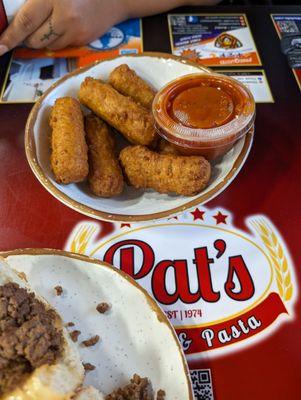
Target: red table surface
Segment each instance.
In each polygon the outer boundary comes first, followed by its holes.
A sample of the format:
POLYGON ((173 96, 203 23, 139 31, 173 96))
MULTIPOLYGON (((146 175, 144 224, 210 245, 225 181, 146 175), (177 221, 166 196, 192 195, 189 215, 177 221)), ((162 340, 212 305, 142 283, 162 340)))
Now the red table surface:
MULTIPOLYGON (((218 12, 246 12, 275 98, 275 104, 258 104, 257 111, 255 140, 248 159, 239 175, 226 191, 206 205, 210 208, 221 207, 233 213, 235 225, 245 230, 244 219, 250 215, 264 214, 272 220, 285 240, 293 259, 298 282, 301 280, 301 262, 300 239, 301 213, 300 207, 301 189, 301 94, 294 77, 280 51, 278 38, 271 23, 269 13, 301 13, 301 7, 284 7, 270 8, 266 7, 238 8, 220 7, 218 12)), ((32 173, 27 163, 24 151, 24 128, 31 105, 0 105, 0 183, 0 250, 6 250, 27 247, 63 248, 66 240, 73 227, 80 221, 90 219, 66 207, 49 194, 40 184, 32 173)), ((301 302, 299 297, 294 306, 295 319, 283 324, 269 338, 239 352, 206 361, 206 367, 210 366, 213 379, 215 397, 219 400, 250 399, 301 399, 301 302)), ((170 51, 166 19, 163 15, 144 20, 144 50, 170 51)), ((207 12, 213 10, 208 8, 185 9, 181 12, 207 12)), ((104 235, 112 230, 112 224, 102 222, 104 235)))

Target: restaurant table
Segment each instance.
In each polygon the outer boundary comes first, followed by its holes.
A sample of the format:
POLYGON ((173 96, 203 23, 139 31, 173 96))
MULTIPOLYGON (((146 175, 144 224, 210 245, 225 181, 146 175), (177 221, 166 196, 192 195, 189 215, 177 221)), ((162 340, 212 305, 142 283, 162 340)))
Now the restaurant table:
MULTIPOLYGON (((262 214, 268 217, 278 229, 285 241, 293 260, 298 287, 301 279, 301 249, 300 242, 301 210, 300 206, 301 190, 301 91, 291 70, 280 49, 280 42, 270 17, 271 13, 288 14, 301 13, 301 6, 221 6, 217 7, 187 7, 171 11, 177 13, 246 13, 263 64, 261 68, 265 70, 275 102, 257 105, 254 143, 247 161, 238 176, 224 192, 206 204, 206 208, 227 210, 233 214, 233 221, 237 227, 246 230, 245 218, 251 215, 262 214)), ((79 221, 90 219, 67 207, 46 191, 31 172, 24 153, 24 124, 33 105, 0 105, 0 251, 22 248, 64 248, 68 235, 79 221)), ((284 399, 296 400, 301 397, 301 303, 298 297, 294 305, 294 318, 283 324, 267 338, 239 351, 204 361, 211 369, 214 397, 219 400, 284 399)), ((144 51, 171 52, 166 13, 143 19, 144 51)), ((101 236, 109 234, 113 228, 111 223, 98 221, 102 227, 101 236)), ((1 63, 1 79, 4 74, 6 58, 1 63)), ((211 397, 196 397, 203 400, 211 397)))

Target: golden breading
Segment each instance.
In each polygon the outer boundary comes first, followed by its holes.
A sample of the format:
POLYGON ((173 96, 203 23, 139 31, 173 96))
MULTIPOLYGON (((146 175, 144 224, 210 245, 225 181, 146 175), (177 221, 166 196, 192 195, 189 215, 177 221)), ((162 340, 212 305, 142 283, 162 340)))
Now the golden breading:
POLYGON ((152 109, 152 104, 156 93, 154 89, 141 78, 137 75, 135 71, 129 68, 128 64, 122 64, 113 70, 110 75, 109 80, 110 84, 118 91, 124 95, 130 97, 143 106, 148 109, 152 109))
POLYGON ((81 85, 79 93, 79 100, 101 118, 124 135, 127 140, 134 144, 149 145, 153 145, 157 138, 157 134, 154 125, 152 114, 150 112, 130 98, 124 96, 118 92, 110 85, 98 80, 88 77, 81 85))
POLYGON ((90 170, 88 178, 91 191, 96 195, 102 197, 113 197, 122 193, 124 184, 122 172, 115 152, 114 143, 110 130, 106 123, 93 114, 91 114, 85 118, 85 125, 87 141, 89 149, 89 160, 90 170))
POLYGON ((50 124, 52 129, 51 140, 51 166, 57 182, 65 184, 73 183, 82 181, 87 177, 89 169, 88 162, 88 149, 85 140, 84 124, 83 115, 78 101, 70 97, 66 97, 57 99, 51 111, 50 124))
POLYGON ((160 193, 168 193, 172 192, 181 195, 187 196, 196 194, 206 187, 210 177, 211 169, 209 162, 201 156, 186 156, 162 155, 152 151, 143 146, 129 146, 121 151, 120 156, 121 163, 127 178, 131 185, 137 188, 150 188, 160 193))
POLYGON ((160 138, 157 148, 158 153, 163 154, 167 154, 178 155, 180 154, 177 150, 171 143, 166 140, 162 138, 160 138))

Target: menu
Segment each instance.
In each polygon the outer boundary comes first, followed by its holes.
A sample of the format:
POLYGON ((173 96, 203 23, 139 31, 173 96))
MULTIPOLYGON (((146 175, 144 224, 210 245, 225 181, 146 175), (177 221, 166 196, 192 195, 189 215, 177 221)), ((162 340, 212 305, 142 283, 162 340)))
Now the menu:
MULTIPOLYGON (((301 34, 301 14, 272 14, 271 17, 278 35, 281 38, 285 34, 291 34, 295 33, 297 34, 301 34)), ((297 82, 301 91, 301 69, 292 69, 297 82)))
POLYGON ((273 103, 274 101, 273 97, 268 81, 267 77, 264 70, 252 70, 246 69, 248 70, 219 70, 219 72, 223 74, 231 77, 238 80, 242 83, 249 88, 254 97, 256 103, 273 103))
POLYGON ((301 69, 294 69, 293 72, 297 81, 298 85, 301 91, 301 69))
POLYGON ((257 66, 262 64, 245 14, 193 14, 189 15, 177 14, 170 14, 168 18, 171 46, 173 54, 199 61, 202 65, 213 66, 257 66))
POLYGON ((22 103, 35 102, 52 84, 65 75, 75 69, 86 65, 98 60, 129 54, 137 54, 143 52, 142 27, 141 19, 132 19, 121 23, 111 28, 105 35, 86 46, 55 51, 43 50, 35 50, 24 47, 20 47, 15 50, 6 74, 6 78, 3 84, 0 98, 0 102, 5 103, 22 103))

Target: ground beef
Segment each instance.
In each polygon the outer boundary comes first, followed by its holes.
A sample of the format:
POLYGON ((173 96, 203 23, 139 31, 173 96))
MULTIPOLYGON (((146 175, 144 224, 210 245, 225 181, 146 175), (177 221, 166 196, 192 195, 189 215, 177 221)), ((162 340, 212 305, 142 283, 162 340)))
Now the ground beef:
POLYGON ((96 367, 92 364, 90 363, 83 363, 84 370, 87 372, 95 370, 96 367))
POLYGON ((77 342, 78 340, 79 335, 80 337, 81 331, 77 330, 75 330, 69 333, 70 337, 71 338, 73 342, 77 342))
POLYGON ((12 390, 18 385, 36 368, 46 364, 53 364, 63 351, 63 339, 62 332, 56 329, 54 325, 56 315, 53 310, 47 310, 44 304, 36 299, 35 295, 20 287, 14 283, 8 283, 0 287, 0 396, 12 390))
MULTIPOLYGON (((120 388, 112 393, 106 396, 105 400, 155 400, 154 394, 152 389, 151 384, 148 378, 141 378, 139 375, 135 374, 131 380, 129 384, 122 388, 120 388)), ((165 396, 165 391, 160 390, 157 395, 157 400, 164 400, 165 396)))
POLYGON ((97 344, 100 338, 98 335, 96 335, 94 336, 89 339, 82 342, 82 344, 86 347, 91 347, 97 344))
POLYGON ((102 314, 107 312, 110 308, 110 305, 108 303, 102 302, 104 303, 99 303, 96 308, 97 311, 102 314))
POLYGON ((165 398, 166 394, 164 390, 159 390, 157 394, 157 400, 165 400, 165 398))
POLYGON ((56 295, 59 296, 61 296, 63 294, 63 290, 62 286, 58 286, 60 285, 57 286, 53 289, 56 291, 56 295))

